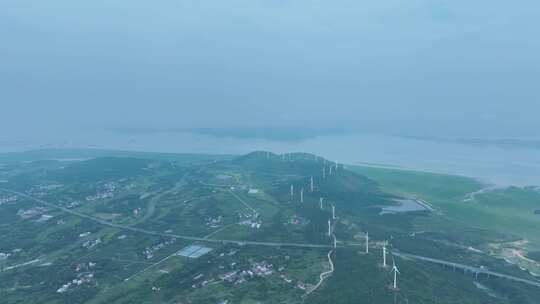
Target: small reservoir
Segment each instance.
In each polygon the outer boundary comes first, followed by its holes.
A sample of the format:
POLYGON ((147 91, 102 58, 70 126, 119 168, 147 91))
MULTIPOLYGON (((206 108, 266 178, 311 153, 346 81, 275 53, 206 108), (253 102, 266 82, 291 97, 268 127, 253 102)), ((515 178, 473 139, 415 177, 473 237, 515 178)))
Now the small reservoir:
POLYGON ((400 213, 409 212, 428 211, 429 209, 417 201, 413 199, 395 199, 397 200, 393 200, 399 205, 391 206, 386 206, 382 207, 382 211, 379 214, 379 215, 400 213))

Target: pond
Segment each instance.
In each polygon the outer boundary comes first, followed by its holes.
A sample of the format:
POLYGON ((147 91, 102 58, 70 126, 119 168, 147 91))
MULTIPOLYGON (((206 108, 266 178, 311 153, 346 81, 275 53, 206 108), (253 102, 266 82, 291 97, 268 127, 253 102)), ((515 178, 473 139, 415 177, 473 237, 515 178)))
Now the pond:
POLYGON ((424 206, 415 200, 413 199, 398 199, 394 200, 398 205, 382 207, 382 211, 378 214, 380 215, 389 214, 394 214, 399 213, 408 212, 427 211, 428 209, 424 206))

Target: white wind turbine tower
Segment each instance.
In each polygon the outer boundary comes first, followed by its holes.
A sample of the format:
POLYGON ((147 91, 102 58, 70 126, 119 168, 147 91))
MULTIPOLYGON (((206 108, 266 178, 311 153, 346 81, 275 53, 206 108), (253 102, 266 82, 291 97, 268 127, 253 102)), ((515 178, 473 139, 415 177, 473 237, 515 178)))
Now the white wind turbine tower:
POLYGON ((393 290, 398 290, 397 285, 397 274, 401 274, 400 273, 396 265, 394 260, 393 259, 393 264, 392 271, 394 275, 393 284, 393 290))
POLYGON ((334 221, 336 219, 335 212, 335 205, 332 205, 332 217, 334 221))
POLYGON ((332 175, 332 172, 333 166, 330 166, 329 169, 329 175, 332 175))
POLYGON ((327 167, 323 166, 322 171, 323 175, 323 179, 327 178, 326 177, 326 168, 327 167))
POLYGON ((290 191, 291 201, 293 199, 294 195, 294 185, 291 184, 290 191))
POLYGON ((368 254, 369 252, 369 234, 370 233, 366 232, 365 237, 365 253, 368 254))
POLYGON ((387 243, 386 241, 383 245, 383 267, 385 268, 387 267, 386 258, 387 254, 387 250, 386 245, 387 247, 387 243))
POLYGON ((304 201, 304 189, 302 186, 300 193, 300 202, 303 203, 304 201))
POLYGON ((311 192, 314 192, 314 179, 312 175, 311 177, 310 184, 310 188, 311 192))
POLYGON ((323 199, 321 196, 320 201, 320 209, 323 210, 323 199))
POLYGON ((331 222, 329 218, 328 223, 328 236, 331 237, 331 222))

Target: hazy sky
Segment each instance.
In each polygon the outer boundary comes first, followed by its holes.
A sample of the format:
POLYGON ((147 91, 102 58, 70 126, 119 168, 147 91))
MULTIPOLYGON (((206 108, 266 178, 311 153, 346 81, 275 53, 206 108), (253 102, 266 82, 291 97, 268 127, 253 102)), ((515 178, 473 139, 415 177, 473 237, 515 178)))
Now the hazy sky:
POLYGON ((304 125, 423 135, 529 137, 537 135, 540 125, 540 3, 536 0, 509 1, 489 0, 389 0, 375 1, 353 0, 313 1, 303 0, 176 0, 172 1, 108 0, 77 1, 69 0, 0 0, 0 137, 15 134, 72 132, 100 128, 182 128, 304 125))

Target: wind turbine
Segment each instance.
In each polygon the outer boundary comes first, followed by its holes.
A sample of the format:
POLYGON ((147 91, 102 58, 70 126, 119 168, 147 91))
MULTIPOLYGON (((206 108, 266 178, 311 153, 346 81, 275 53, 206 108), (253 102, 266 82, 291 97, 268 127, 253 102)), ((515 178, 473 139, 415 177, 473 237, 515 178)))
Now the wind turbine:
POLYGON ((328 236, 331 237, 331 221, 329 218, 328 223, 328 236))
POLYGON ((300 202, 303 203, 304 201, 304 189, 302 186, 300 193, 300 202))
POLYGON ((393 259, 393 264, 392 271, 394 275, 393 284, 393 290, 398 290, 397 285, 397 274, 401 274, 400 273, 397 266, 396 265, 394 260, 393 259))
POLYGON ((291 201, 293 199, 294 193, 294 186, 295 185, 291 184, 290 191, 291 201))
POLYGON ((386 241, 383 245, 383 267, 385 268, 387 267, 386 258, 387 254, 387 250, 386 245, 387 247, 387 243, 386 241))
POLYGON ((366 232, 365 237, 365 253, 368 254, 369 252, 369 234, 370 233, 366 232))
POLYGON ((335 212, 335 205, 332 205, 332 217, 334 221, 336 219, 335 212))
POLYGON ((312 175, 311 177, 310 186, 311 192, 314 192, 314 179, 312 175))
POLYGON ((323 199, 324 198, 320 197, 320 209, 323 210, 323 199))

